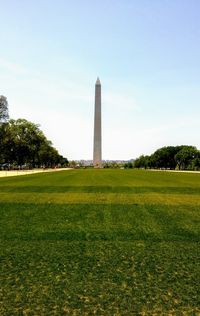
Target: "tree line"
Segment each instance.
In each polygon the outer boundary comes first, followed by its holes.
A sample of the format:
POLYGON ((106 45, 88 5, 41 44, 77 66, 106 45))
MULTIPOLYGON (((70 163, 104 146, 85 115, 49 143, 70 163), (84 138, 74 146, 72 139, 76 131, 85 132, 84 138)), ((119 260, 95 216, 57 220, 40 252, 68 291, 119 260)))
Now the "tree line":
POLYGON ((0 95, 0 164, 1 168, 33 168, 37 167, 50 168, 58 166, 59 167, 64 167, 68 165, 68 160, 58 153, 58 151, 53 147, 52 142, 48 140, 44 134, 40 129, 38 125, 21 118, 16 120, 12 119, 9 119, 8 108, 8 103, 6 97, 0 95))
POLYGON ((194 146, 183 145, 179 146, 171 146, 163 147, 157 150, 151 155, 141 156, 134 161, 133 167, 138 168, 168 169, 189 170, 200 170, 200 151, 194 146))

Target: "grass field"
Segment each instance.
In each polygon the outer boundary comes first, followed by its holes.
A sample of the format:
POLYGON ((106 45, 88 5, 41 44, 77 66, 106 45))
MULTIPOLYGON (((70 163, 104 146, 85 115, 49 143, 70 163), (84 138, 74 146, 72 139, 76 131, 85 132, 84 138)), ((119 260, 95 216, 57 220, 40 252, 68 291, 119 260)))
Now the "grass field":
POLYGON ((200 277, 200 251, 199 247, 200 235, 200 174, 153 172, 140 170, 71 170, 65 171, 0 179, 1 249, 1 315, 200 315, 199 281, 200 277))

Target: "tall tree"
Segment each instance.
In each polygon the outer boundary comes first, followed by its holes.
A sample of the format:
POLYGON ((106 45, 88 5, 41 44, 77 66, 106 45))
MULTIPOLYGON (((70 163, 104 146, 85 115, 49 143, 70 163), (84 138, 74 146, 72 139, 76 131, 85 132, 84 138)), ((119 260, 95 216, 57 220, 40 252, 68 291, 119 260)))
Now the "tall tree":
POLYGON ((145 168, 145 169, 149 167, 150 167, 150 159, 149 161, 150 157, 149 156, 145 156, 143 155, 141 156, 134 161, 134 167, 137 168, 145 168))
POLYGON ((153 167, 158 168, 162 168, 175 169, 176 165, 175 156, 181 148, 181 146, 166 146, 168 147, 163 147, 155 151, 153 155, 151 155, 151 159, 153 167))
MULTIPOLYGON (((183 146, 181 150, 176 154, 175 159, 177 163, 178 168, 181 169, 192 169, 193 161, 199 158, 199 152, 196 147, 192 146, 183 146)), ((196 163, 198 162, 197 160, 196 163)))
MULTIPOLYGON (((20 166, 25 164, 29 164, 33 167, 37 166, 50 167, 63 163, 63 157, 60 156, 57 150, 53 147, 51 142, 47 139, 43 133, 39 128, 39 126, 35 124, 24 119, 20 119, 16 120, 10 120, 0 126, 0 161, 20 166)), ((66 165, 67 160, 65 160, 66 165)))
POLYGON ((9 117, 8 110, 8 102, 6 97, 2 95, 0 97, 0 123, 3 122, 7 121, 9 117))

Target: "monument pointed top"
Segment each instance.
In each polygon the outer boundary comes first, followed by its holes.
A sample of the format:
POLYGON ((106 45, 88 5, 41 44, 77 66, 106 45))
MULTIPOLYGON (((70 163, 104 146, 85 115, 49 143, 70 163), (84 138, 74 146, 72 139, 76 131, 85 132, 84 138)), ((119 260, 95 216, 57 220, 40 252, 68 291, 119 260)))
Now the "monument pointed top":
POLYGON ((101 85, 101 83, 99 77, 97 77, 96 85, 101 85))

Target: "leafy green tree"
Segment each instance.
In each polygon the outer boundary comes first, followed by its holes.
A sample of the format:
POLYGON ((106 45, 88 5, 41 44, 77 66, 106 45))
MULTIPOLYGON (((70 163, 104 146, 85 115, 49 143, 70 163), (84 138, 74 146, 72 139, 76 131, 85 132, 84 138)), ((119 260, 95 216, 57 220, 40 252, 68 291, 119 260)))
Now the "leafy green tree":
POLYGON ((4 151, 5 160, 10 163, 15 163, 18 165, 22 165, 29 162, 34 165, 36 159, 37 153, 42 142, 46 141, 44 134, 39 130, 39 126, 24 119, 19 119, 17 120, 11 120, 4 124, 3 130, 4 136, 2 140, 4 151))
POLYGON ((147 156, 141 155, 143 156, 141 156, 134 161, 134 168, 145 168, 145 169, 149 167, 149 161, 150 163, 149 158, 151 157, 147 156))
POLYGON ((0 157, 1 161, 20 166, 27 164, 31 165, 33 167, 41 167, 39 166, 48 167, 53 167, 62 162, 64 158, 60 156, 57 150, 53 147, 51 142, 47 139, 43 133, 39 128, 39 125, 35 124, 24 119, 19 119, 17 120, 10 120, 0 126, 0 143, 1 155, 0 157))
POLYGON ((0 98, 0 124, 1 122, 5 122, 7 121, 9 117, 8 110, 8 102, 6 97, 1 95, 0 98))
POLYGON ((200 170, 200 151, 199 153, 198 158, 194 158, 192 161, 191 166, 188 167, 192 170, 200 170))
POLYGON ((166 146, 168 147, 164 147, 157 150, 155 152, 152 156, 151 154, 151 162, 153 167, 156 168, 171 169, 175 169, 176 167, 176 163, 175 156, 178 152, 180 150, 179 146, 166 146))
POLYGON ((192 164, 195 159, 199 158, 199 152, 196 147, 192 146, 182 146, 182 149, 175 155, 175 159, 179 170, 190 169, 192 168, 192 164))
POLYGON ((67 158, 66 158, 61 155, 59 157, 59 165, 62 167, 68 167, 69 166, 69 162, 67 158))
POLYGON ((128 162, 124 164, 124 168, 127 169, 132 169, 133 167, 133 163, 132 162, 128 162))

